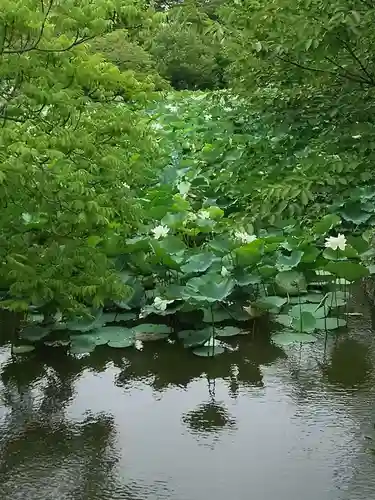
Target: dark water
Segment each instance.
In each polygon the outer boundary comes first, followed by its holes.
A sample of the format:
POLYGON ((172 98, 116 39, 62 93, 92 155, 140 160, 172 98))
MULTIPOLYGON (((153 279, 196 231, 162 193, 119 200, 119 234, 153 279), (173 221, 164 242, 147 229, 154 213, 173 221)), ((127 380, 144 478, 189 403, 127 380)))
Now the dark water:
POLYGON ((352 318, 350 332, 313 347, 295 348, 286 353, 267 343, 242 337, 240 350, 211 360, 202 360, 172 344, 145 345, 144 351, 97 351, 90 358, 77 359, 67 358, 52 349, 16 363, 9 358, 9 348, 5 346, 1 349, 0 422, 0 500, 229 500, 375 500, 375 441, 375 343, 368 311, 358 302, 356 309, 364 313, 363 318, 352 318))

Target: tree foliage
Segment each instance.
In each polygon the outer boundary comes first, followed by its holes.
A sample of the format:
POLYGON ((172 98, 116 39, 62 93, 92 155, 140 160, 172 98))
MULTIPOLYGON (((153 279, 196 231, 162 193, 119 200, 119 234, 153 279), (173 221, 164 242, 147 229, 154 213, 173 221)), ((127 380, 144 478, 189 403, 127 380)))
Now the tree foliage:
MULTIPOLYGON (((125 291, 112 270, 105 244, 111 234, 127 234, 137 222, 138 216, 132 190, 139 183, 147 182, 147 173, 152 147, 144 133, 144 127, 131 108, 120 103, 142 99, 152 88, 151 83, 137 81, 132 71, 122 72, 99 55, 91 53, 86 42, 112 28, 115 19, 116 5, 109 1, 10 0, 1 4, 0 12, 1 66, 1 91, 0 196, 3 203, 1 214, 0 277, 6 305, 16 309, 23 309, 31 302, 53 310, 58 307, 68 311, 81 303, 100 303, 106 296, 121 296, 125 291)), ((133 13, 136 7, 129 2, 118 13, 125 21, 127 12, 133 13)))

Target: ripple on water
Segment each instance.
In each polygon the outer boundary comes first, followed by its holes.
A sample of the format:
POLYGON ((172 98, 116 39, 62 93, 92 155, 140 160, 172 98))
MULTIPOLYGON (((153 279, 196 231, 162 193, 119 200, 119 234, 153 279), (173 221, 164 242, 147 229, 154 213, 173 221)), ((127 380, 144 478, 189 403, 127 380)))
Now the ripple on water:
POLYGON ((95 352, 90 358, 70 359, 55 354, 46 360, 36 356, 15 365, 9 358, 7 347, 0 352, 1 365, 0 442, 0 500, 206 500, 249 500, 375 500, 375 456, 369 452, 369 441, 363 437, 372 431, 375 395, 374 342, 368 326, 357 321, 352 334, 331 341, 326 354, 322 345, 289 351, 287 355, 272 345, 241 339, 241 350, 212 360, 199 359, 175 346, 161 343, 146 347, 143 353, 128 351, 108 354, 106 350, 95 352))

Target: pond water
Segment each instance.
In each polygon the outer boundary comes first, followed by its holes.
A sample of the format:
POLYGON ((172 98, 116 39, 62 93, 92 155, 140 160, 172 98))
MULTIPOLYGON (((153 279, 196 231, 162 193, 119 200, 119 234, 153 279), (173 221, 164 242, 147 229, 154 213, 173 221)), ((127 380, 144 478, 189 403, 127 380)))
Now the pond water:
POLYGON ((0 500, 229 500, 375 500, 375 392, 375 342, 370 315, 362 299, 357 299, 356 309, 364 316, 352 318, 350 331, 316 345, 284 351, 263 340, 241 338, 239 351, 206 360, 198 358, 177 346, 165 343, 147 344, 143 352, 102 349, 83 359, 69 358, 54 350, 31 355, 16 363, 9 358, 9 346, 1 347, 0 426, 0 500))

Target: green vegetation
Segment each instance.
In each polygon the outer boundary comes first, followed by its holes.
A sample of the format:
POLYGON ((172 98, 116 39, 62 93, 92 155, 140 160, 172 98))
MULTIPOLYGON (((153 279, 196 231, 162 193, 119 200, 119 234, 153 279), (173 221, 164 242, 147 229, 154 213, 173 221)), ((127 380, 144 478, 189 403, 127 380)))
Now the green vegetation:
POLYGON ((38 344, 67 347, 71 353, 87 353, 104 344, 114 348, 139 347, 142 342, 172 338, 199 356, 213 356, 231 348, 228 337, 252 332, 257 318, 265 316, 279 326, 272 339, 278 345, 316 341, 321 335, 346 325, 350 284, 372 274, 374 206, 373 127, 372 25, 375 9, 365 1, 343 2, 273 0, 263 5, 255 2, 187 2, 166 8, 135 0, 7 1, 1 7, 1 157, 0 186, 3 208, 0 218, 0 280, 2 307, 23 314, 22 326, 12 351, 19 354, 32 351, 38 344))

